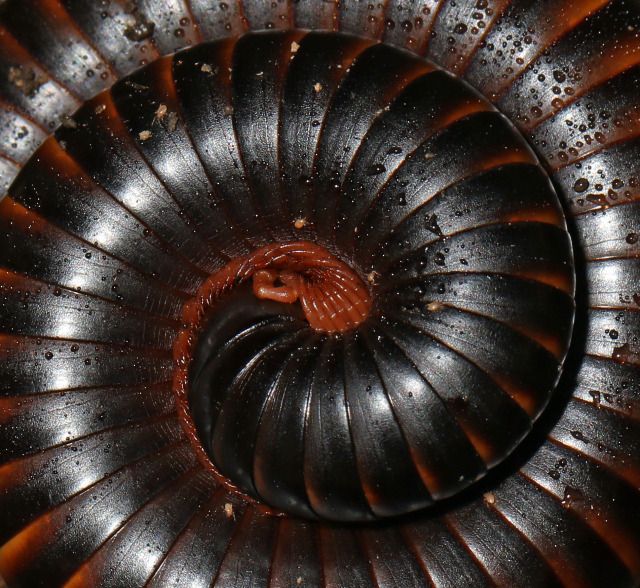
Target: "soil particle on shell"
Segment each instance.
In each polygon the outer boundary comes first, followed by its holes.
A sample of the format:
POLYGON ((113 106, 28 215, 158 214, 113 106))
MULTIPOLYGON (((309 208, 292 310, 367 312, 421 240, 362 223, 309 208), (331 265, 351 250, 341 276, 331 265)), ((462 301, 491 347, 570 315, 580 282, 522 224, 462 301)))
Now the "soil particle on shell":
POLYGON ((45 77, 39 74, 31 68, 24 68, 21 66, 12 66, 9 70, 8 78, 10 83, 20 90, 25 96, 33 96, 46 81, 47 81, 45 77))
POLYGON ((132 18, 124 31, 125 37, 131 41, 138 42, 145 40, 151 37, 155 30, 155 24, 153 21, 149 21, 142 13, 136 11, 132 16, 132 18))

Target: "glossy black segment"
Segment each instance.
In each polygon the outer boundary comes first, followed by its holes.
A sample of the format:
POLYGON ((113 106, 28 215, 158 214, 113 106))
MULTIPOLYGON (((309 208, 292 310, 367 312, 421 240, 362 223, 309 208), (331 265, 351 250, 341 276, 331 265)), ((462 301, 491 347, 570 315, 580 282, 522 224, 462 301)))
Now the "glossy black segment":
MULTIPOLYGON (((360 222, 355 239, 358 243, 357 249, 362 248, 366 249, 389 234, 392 229, 414 211, 439 192, 467 178, 492 168, 511 163, 534 163, 535 159, 524 142, 502 116, 494 112, 477 112, 454 123, 423 143, 406 157, 402 164, 381 189, 360 222)), ((551 192, 551 187, 547 186, 546 190, 551 192)))
POLYGON ((305 481, 311 508, 320 516, 331 519, 350 520, 360 520, 373 517, 362 484, 357 462, 353 450, 344 378, 345 360, 342 351, 342 341, 328 339, 324 345, 314 373, 311 398, 305 430, 305 481))
MULTIPOLYGON (((394 414, 392 402, 369 350, 359 334, 345 337, 344 345, 345 361, 344 369, 345 397, 349 407, 349 421, 353 438, 353 452, 360 467, 361 479, 367 500, 373 512, 379 516, 388 516, 418 509, 429 501, 429 495, 411 458, 411 444, 407 442, 394 414), (394 472, 393 476, 388 475, 390 471, 394 472)), ((393 380, 400 380, 401 376, 397 371, 393 380)))
POLYGON ((212 436, 211 444, 214 461, 225 474, 238 485, 254 495, 253 466, 254 454, 257 432, 267 403, 282 384, 283 375, 287 365, 287 360, 293 349, 305 339, 306 333, 299 331, 289 335, 282 335, 269 343, 240 370, 230 384, 220 410, 212 436))
POLYGON ((560 588, 563 584, 558 575, 544 557, 526 537, 514 531, 512 526, 489 504, 482 502, 475 508, 464 507, 447 519, 454 534, 458 536, 460 541, 466 543, 471 554, 489 574, 507 585, 518 582, 522 570, 526 565, 528 581, 533 585, 554 588, 560 588), (508 553, 508 557, 495 558, 495 550, 508 553))
POLYGON ((381 366, 401 369, 430 394, 429 403, 415 393, 415 384, 410 391, 416 399, 406 403, 403 422, 419 431, 427 421, 434 431, 429 437, 429 442, 421 451, 425 463, 429 465, 438 487, 449 488, 466 486, 489 466, 504 458, 527 432, 531 425, 530 419, 517 402, 491 378, 490 374, 460 352, 431 337, 425 337, 425 332, 407 324, 386 321, 381 328, 386 336, 379 335, 380 347, 376 354, 381 366), (448 437, 454 445, 445 448, 440 440, 448 437), (456 455, 453 461, 449 455, 456 455))
POLYGON ((375 266, 383 276, 387 288, 396 283, 424 275, 430 276, 461 272, 515 275, 519 277, 532 279, 557 288, 570 296, 574 289, 572 266, 573 261, 569 238, 566 232, 555 226, 544 223, 528 222, 521 225, 515 223, 488 225, 455 234, 447 238, 430 243, 407 254, 389 267, 383 255, 379 265, 375 266))
POLYGON ((252 584, 259 585, 266 585, 270 574, 270 563, 277 533, 277 519, 248 508, 238 525, 236 532, 229 543, 232 548, 227 551, 212 586, 222 588, 229 585, 249 588, 252 584), (238 576, 238 570, 242 570, 240 578, 238 576))
POLYGON ((354 61, 371 43, 361 38, 341 35, 331 43, 325 43, 325 35, 311 32, 301 39, 289 65, 289 74, 284 83, 281 107, 281 123, 279 133, 279 149, 283 189, 292 215, 291 222, 298 218, 311 219, 315 205, 313 184, 315 180, 314 164, 325 118, 332 103, 333 96, 354 61))
POLYGON ((279 525, 277 542, 275 551, 273 555, 270 581, 276 586, 285 586, 298 584, 314 587, 319 587, 323 585, 323 575, 321 567, 319 548, 319 538, 313 525, 309 523, 292 519, 281 520, 279 525))
POLYGON ((85 100, 104 89, 115 80, 115 74, 102 57, 74 25, 65 9, 57 2, 44 2, 36 0, 25 0, 17 3, 8 10, 4 10, 0 17, 1 24, 12 32, 11 33, 50 74, 57 81, 78 99, 85 100))
MULTIPOLYGON (((400 90, 416 78, 429 72, 431 68, 425 63, 381 45, 376 45, 366 50, 356 58, 331 100, 330 109, 323 122, 314 165, 314 185, 316 196, 312 220, 316 225, 317 232, 323 238, 327 238, 332 231, 340 187, 359 144, 371 125, 400 90)), ((320 84, 308 89, 319 94, 327 90, 320 84)))
POLYGON ((57 227, 76 236, 85 242, 86 253, 93 253, 92 246, 108 253, 152 278, 163 276, 162 282, 177 289, 192 292, 202 275, 188 264, 178 263, 163 241, 149 228, 83 173, 56 141, 49 139, 40 150, 41 157, 32 158, 11 188, 11 198, 57 227))
POLYGON ((120 530, 101 546, 93 556, 72 577, 72 581, 91 583, 111 588, 115 588, 124 584, 144 585, 156 568, 161 562, 165 552, 181 533, 193 512, 201 507, 215 487, 209 475, 197 466, 187 471, 145 504, 124 524, 120 530), (136 548, 142 541, 146 548, 144 565, 136 565, 140 555, 136 548))
POLYGON ((0 455, 7 461, 44 451, 49 447, 70 442, 115 427, 129 426, 151 418, 172 413, 176 407, 168 382, 152 386, 89 388, 60 392, 41 393, 21 398, 19 404, 11 397, 0 398, 0 408, 3 414, 3 425, 0 431, 0 455))
MULTIPOLYGON (((47 510, 65 503, 72 497, 88 489, 128 464, 134 464, 162 449, 181 440, 181 430, 174 416, 169 415, 142 423, 118 427, 52 446, 35 454, 31 459, 26 456, 3 465, 4 474, 11 474, 2 485, 2 507, 13 514, 12 519, 2 530, 2 539, 4 543, 34 520, 46 523, 37 517, 38 510, 47 510), (86 467, 78 469, 78 461, 84 462, 86 467), (30 480, 28 488, 23 487, 30 480)), ((106 481, 106 485, 114 483, 106 481)))
POLYGON ((549 392, 555 384, 559 376, 559 368, 556 360, 551 353, 538 344, 498 322, 473 314, 460 312, 454 309, 445 308, 436 312, 425 310, 416 310, 392 313, 391 317, 399 322, 413 326, 447 346, 455 349, 485 371, 514 397, 520 405, 532 418, 536 418, 548 402, 549 392), (520 354, 517 358, 510 352, 517 348, 520 354))
POLYGON ((171 77, 171 60, 163 59, 114 86, 111 91, 116 109, 144 159, 153 170, 194 228, 205 239, 209 248, 218 254, 218 262, 221 266, 228 258, 248 252, 243 241, 235 239, 234 229, 225 204, 218 195, 212 178, 208 176, 196 152, 181 115, 173 81, 167 88, 167 79, 171 77), (142 142, 139 137, 146 137, 142 142))
POLYGON ((268 226, 275 241, 291 239, 294 231, 293 224, 282 226, 282 216, 288 217, 287 208, 280 187, 280 155, 278 142, 280 129, 280 115, 283 87, 291 57, 291 45, 302 37, 299 33, 293 32, 242 38, 236 45, 232 65, 232 81, 233 122, 250 192, 263 225, 262 231, 268 226))
POLYGON ((193 139, 195 149, 208 175, 214 183, 221 199, 229 206, 233 223, 237 231, 255 245, 271 241, 272 236, 264 237, 257 222, 258 207, 248 185, 245 169, 233 122, 233 91, 230 85, 230 70, 233 60, 234 42, 223 41, 215 45, 202 45, 173 61, 173 77, 187 131, 193 139))
POLYGON ((171 379, 173 364, 169 351, 142 349, 128 349, 124 346, 90 343, 80 341, 9 336, 0 336, 0 351, 4 360, 0 363, 0 396, 18 396, 51 391, 63 393, 68 389, 90 387, 125 386, 166 382, 171 379), (29 370, 23 370, 28 362, 29 370))
POLYGON ((495 585, 488 573, 479 563, 464 543, 459 540, 448 528, 445 523, 437 519, 425 520, 402 527, 404 543, 415 553, 418 560, 423 566, 434 585, 446 588, 487 588, 495 585), (450 574, 452 569, 456 570, 455 574, 450 574))
POLYGON ((470 88, 461 85, 459 81, 443 71, 433 71, 414 80, 396 96, 378 117, 366 134, 366 138, 359 146, 348 171, 338 203, 338 212, 336 216, 336 230, 339 244, 348 251, 353 245, 353 231, 380 191, 387 184, 409 156, 429 137, 472 113, 491 109, 490 105, 470 88))
POLYGON ((571 336, 573 304, 571 298, 554 287, 527 279, 502 274, 490 275, 479 273, 451 272, 453 273, 417 277, 414 281, 404 283, 393 290, 381 292, 380 301, 390 302, 391 298, 402 303, 407 308, 433 308, 436 312, 439 307, 448 307, 479 315, 507 325, 536 342, 556 356, 567 347, 571 336), (520 300, 517 306, 512 303, 514 299, 520 300))
POLYGON ((283 373, 272 393, 261 417, 261 421, 256 438, 253 468, 253 478, 258 492, 265 501, 284 511, 295 512, 307 517, 315 515, 308 505, 304 477, 304 445, 305 425, 304 418, 308 411, 311 393, 312 375, 317 359, 318 352, 323 342, 321 336, 309 336, 308 341, 292 352, 287 362, 283 373))
POLYGON ((163 588, 167 586, 177 587, 184 583, 190 583, 197 586, 210 586, 218 571, 223 558, 227 551, 228 545, 238 525, 243 510, 233 502, 233 515, 228 517, 228 498, 224 491, 213 493, 208 503, 193 512, 193 518, 172 545, 147 585, 154 588, 163 588))
POLYGON ((360 250, 361 263, 369 263, 377 257, 392 261, 419 247, 469 229, 497 223, 533 219, 554 224, 562 223, 562 213, 547 176, 539 167, 526 163, 514 163, 480 172, 424 199, 418 206, 406 212, 383 238, 377 237, 364 251, 360 250))
MULTIPOLYGON (((416 2, 137 0, 0 0, 0 198, 0 282, 0 575, 10 588, 109 586, 290 588, 300 586, 363 588, 427 587, 636 588, 640 579, 640 359, 640 213, 638 86, 640 11, 636 0, 423 0, 416 2), (373 305, 365 321, 347 332, 314 332, 298 305, 258 301, 248 280, 215 306, 198 341, 186 399, 181 390, 183 335, 193 317, 182 309, 206 278, 225 264, 275 240, 317 242, 349 266, 370 292, 373 305)), ((328 313, 350 296, 341 286, 325 283, 328 313)))
POLYGON ((629 584, 631 579, 627 570, 618 556, 598 535, 596 531, 573 510, 573 502, 584 500, 582 492, 572 487, 566 487, 560 504, 555 496, 520 476, 514 476, 502 484, 496 500, 496 508, 509 523, 521 533, 532 539, 540 548, 542 554, 565 585, 602 586, 609 582, 615 585, 629 584), (551 539, 552 542, 543 541, 543 537, 551 539), (536 512, 535 521, 532 514, 536 512), (574 544, 579 541, 580 547, 574 544))
MULTIPOLYGON (((182 444, 176 444, 138 463, 131 464, 115 473, 112 478, 102 479, 93 486, 70 499, 47 516, 36 520, 33 524, 22 531, 24 537, 33 538, 33 543, 43 548, 46 554, 30 558, 22 566, 14 568, 7 580, 17 585, 32 585, 45 575, 51 583, 60 584, 94 551, 112 535, 114 520, 121 525, 145 504, 173 482, 187 470, 195 465, 192 453, 182 444), (51 527, 64 526, 65 532, 60 535, 48 532, 51 527), (96 516, 96 509, 102 505, 100 516, 96 516)), ((22 538, 20 534, 13 538, 14 543, 22 538)))

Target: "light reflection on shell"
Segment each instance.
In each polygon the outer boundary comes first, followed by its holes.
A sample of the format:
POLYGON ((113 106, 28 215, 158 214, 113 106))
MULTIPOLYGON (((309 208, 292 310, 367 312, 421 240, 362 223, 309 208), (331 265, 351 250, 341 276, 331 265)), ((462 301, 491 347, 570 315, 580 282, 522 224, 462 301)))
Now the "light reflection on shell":
POLYGON ((630 0, 425 0, 421 3, 172 1, 7 0, 0 7, 0 184, 5 197, 0 203, 0 572, 10 586, 491 586, 631 588, 640 581, 640 435, 638 419, 640 273, 638 266, 640 8, 630 0), (372 294, 372 312, 362 324, 340 336, 311 330, 297 306, 256 301, 246 284, 233 291, 200 335, 200 382, 189 399, 204 450, 228 485, 202 463, 171 387, 175 370, 171 351, 185 305, 208 275, 269 242, 316 241, 353 267, 372 294), (331 35, 301 29, 340 31, 331 35))

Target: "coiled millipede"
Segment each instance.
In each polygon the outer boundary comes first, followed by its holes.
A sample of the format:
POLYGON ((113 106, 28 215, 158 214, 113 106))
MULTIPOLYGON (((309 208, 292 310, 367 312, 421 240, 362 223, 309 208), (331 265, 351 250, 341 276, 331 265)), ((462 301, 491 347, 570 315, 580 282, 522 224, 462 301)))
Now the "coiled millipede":
POLYGON ((5 0, 0 9, 0 233, 0 575, 10 587, 421 587, 632 588, 640 583, 640 5, 634 0, 389 0, 382 2, 299 0, 5 0))

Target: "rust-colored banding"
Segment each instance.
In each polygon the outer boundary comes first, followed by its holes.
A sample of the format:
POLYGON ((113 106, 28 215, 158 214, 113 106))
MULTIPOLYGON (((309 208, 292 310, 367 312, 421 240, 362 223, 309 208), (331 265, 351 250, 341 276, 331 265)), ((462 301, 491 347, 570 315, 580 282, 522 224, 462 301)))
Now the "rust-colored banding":
POLYGON ((243 257, 233 259, 223 268, 205 280, 196 293, 182 308, 182 326, 173 345, 173 357, 175 365, 173 380, 173 390, 176 397, 179 417, 184 429, 200 460, 224 486, 253 501, 221 474, 210 459, 199 440, 195 424, 190 414, 188 398, 189 371, 198 336, 220 297, 231 291, 233 287, 253 279, 252 289, 257 298, 286 303, 299 302, 308 323, 315 330, 330 333, 345 332, 362 323, 369 315, 371 307, 371 297, 368 289, 355 271, 322 246, 306 241, 275 243, 264 246, 243 257))

